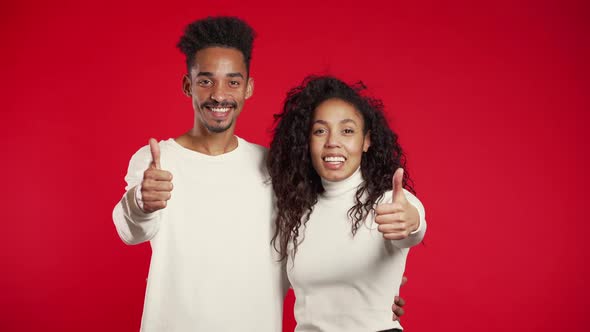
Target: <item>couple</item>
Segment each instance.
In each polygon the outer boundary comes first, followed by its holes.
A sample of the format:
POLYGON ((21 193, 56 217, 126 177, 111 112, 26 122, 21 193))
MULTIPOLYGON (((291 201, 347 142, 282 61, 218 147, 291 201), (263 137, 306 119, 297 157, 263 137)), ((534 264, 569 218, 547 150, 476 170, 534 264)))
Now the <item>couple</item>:
POLYGON ((402 169, 404 161, 396 136, 387 126, 379 102, 361 95, 362 86, 349 86, 336 79, 327 77, 309 78, 289 93, 282 112, 278 116, 270 152, 233 135, 236 120, 246 101, 253 94, 254 82, 249 72, 254 31, 244 22, 236 18, 216 17, 197 21, 188 26, 178 45, 186 57, 187 73, 183 79, 183 91, 193 101, 194 121, 192 129, 179 137, 157 143, 153 140, 132 157, 126 178, 126 193, 112 212, 118 235, 129 245, 150 241, 152 252, 141 331, 280 331, 283 299, 289 286, 293 287, 297 298, 295 308, 297 331, 380 331, 401 328, 398 322, 391 319, 391 300, 397 295, 409 247, 421 241, 426 227, 423 207, 413 195, 403 189, 409 179, 402 169))

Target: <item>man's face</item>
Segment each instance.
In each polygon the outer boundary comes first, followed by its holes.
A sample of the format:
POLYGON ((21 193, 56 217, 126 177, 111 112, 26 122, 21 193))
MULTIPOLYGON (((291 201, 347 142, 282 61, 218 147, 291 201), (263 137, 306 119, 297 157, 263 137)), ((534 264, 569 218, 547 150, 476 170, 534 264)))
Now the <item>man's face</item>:
POLYGON ((186 95, 192 98, 193 107, 201 125, 211 133, 220 133, 234 127, 236 119, 243 107, 245 100, 251 96, 253 91, 253 80, 248 78, 246 66, 242 53, 236 49, 219 47, 209 47, 196 52, 194 64, 190 71, 189 76, 185 75, 183 79, 183 89, 186 95))

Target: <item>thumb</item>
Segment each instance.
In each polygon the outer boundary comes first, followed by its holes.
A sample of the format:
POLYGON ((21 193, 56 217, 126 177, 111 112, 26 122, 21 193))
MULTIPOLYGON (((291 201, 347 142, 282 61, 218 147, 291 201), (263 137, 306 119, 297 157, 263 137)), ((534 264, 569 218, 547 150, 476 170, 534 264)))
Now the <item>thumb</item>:
POLYGON ((154 167, 157 169, 161 169, 160 164, 160 151, 158 142, 153 138, 150 138, 149 141, 150 148, 152 159, 152 167, 154 167))
POLYGON ((398 168, 395 172, 392 179, 392 191, 393 189, 392 198, 392 202, 397 202, 405 199, 405 195, 403 191, 403 178, 404 172, 403 168, 398 168))

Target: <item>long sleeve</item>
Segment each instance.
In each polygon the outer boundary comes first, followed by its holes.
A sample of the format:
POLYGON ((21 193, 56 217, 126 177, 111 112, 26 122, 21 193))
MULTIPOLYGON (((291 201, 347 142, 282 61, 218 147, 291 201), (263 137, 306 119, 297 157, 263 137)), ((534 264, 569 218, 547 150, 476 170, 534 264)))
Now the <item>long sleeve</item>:
POLYGON ((135 197, 136 188, 140 185, 143 178, 143 173, 148 167, 151 161, 151 155, 149 151, 149 146, 145 146, 135 153, 131 159, 125 179, 127 183, 126 192, 113 210, 113 220, 118 233, 121 239, 127 244, 138 244, 150 240, 157 232, 161 216, 161 211, 157 211, 153 213, 146 213, 141 210, 137 204, 135 197))
MULTIPOLYGON (((400 240, 391 240, 393 245, 399 248, 409 248, 418 244, 423 240, 427 227, 425 216, 425 209, 419 199, 410 192, 404 189, 404 193, 408 201, 418 210, 419 216, 419 226, 416 230, 409 234, 407 238, 400 240)), ((391 197, 391 192, 389 192, 389 197, 391 197)))

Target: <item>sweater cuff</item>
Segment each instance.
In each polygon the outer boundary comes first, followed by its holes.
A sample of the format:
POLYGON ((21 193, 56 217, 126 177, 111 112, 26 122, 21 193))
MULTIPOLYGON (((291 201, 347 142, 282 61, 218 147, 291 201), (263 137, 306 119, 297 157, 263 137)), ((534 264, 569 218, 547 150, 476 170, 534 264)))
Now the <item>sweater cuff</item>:
POLYGON ((409 192, 405 192, 407 198, 410 204, 411 204, 417 209, 419 216, 419 223, 418 228, 409 234, 410 237, 415 238, 423 238, 426 231, 427 225, 425 217, 425 211, 424 207, 418 198, 409 192))
POLYGON ((127 209, 127 213, 133 223, 137 223, 146 222, 154 219, 157 217, 158 211, 150 213, 144 212, 143 207, 143 202, 141 199, 141 185, 136 185, 138 186, 132 188, 126 193, 125 198, 127 209))
POLYGON ((410 233, 410 235, 414 235, 419 233, 424 232, 424 231, 426 227, 426 223, 425 218, 422 211, 417 207, 415 208, 418 210, 419 218, 419 224, 418 228, 410 233))

